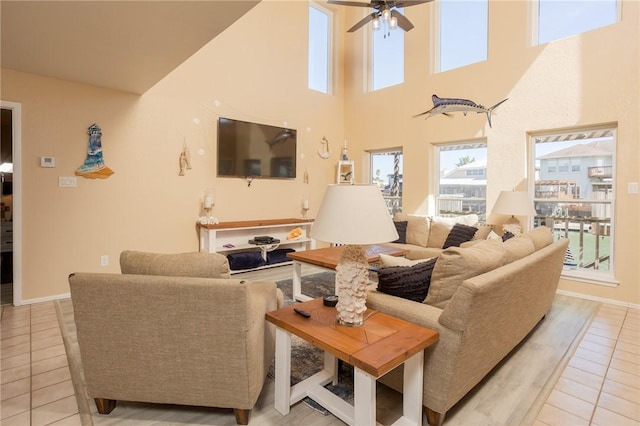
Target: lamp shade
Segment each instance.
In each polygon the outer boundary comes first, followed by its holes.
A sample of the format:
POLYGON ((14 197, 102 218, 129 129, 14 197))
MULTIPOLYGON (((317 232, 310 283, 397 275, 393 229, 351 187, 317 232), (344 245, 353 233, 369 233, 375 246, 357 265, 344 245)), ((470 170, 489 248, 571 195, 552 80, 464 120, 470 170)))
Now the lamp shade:
POLYGON ((338 244, 374 244, 393 241, 399 237, 379 187, 375 185, 344 185, 336 184, 328 186, 311 229, 310 236, 318 240, 338 244))
POLYGON ((492 210, 492 213, 516 216, 535 216, 536 212, 533 206, 533 203, 527 192, 519 191, 501 191, 497 200, 492 210))

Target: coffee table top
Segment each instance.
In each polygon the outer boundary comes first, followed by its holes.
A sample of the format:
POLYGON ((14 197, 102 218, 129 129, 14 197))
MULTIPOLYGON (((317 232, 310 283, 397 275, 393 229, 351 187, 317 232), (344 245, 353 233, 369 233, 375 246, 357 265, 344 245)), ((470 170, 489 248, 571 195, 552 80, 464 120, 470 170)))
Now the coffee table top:
POLYGON ((359 327, 349 327, 338 324, 336 308, 323 306, 322 297, 307 302, 295 304, 266 314, 266 319, 277 326, 304 339, 309 342, 375 377, 380 377, 412 356, 438 341, 439 336, 438 332, 408 322, 370 309, 366 311, 364 324, 359 327), (312 317, 306 318, 294 312, 294 306, 310 313, 312 317))
MULTIPOLYGON (((335 269, 339 262, 344 246, 337 246, 318 249, 299 251, 287 253, 288 257, 294 260, 327 268, 335 269)), ((397 248, 389 246, 379 245, 363 245, 369 263, 379 260, 379 255, 382 254, 393 256, 401 256, 405 254, 407 250, 397 248)))

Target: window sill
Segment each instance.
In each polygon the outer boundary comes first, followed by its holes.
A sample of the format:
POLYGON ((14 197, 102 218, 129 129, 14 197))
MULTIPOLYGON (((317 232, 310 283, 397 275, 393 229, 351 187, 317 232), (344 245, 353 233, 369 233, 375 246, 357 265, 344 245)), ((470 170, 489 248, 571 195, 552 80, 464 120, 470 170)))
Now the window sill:
POLYGON ((563 270, 561 276, 562 279, 580 282, 582 283, 599 285, 609 287, 616 287, 619 285, 619 281, 615 279, 614 273, 608 272, 596 272, 576 270, 563 270))

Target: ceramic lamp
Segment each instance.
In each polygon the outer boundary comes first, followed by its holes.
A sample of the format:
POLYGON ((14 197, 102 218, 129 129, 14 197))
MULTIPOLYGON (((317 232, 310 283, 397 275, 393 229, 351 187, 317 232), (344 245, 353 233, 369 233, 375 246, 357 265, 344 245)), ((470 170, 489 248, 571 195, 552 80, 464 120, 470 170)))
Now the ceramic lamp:
POLYGON ((391 242, 399 237, 379 187, 375 185, 336 185, 328 185, 309 235, 318 240, 343 245, 342 253, 336 269, 336 283, 338 302, 336 306, 339 323, 348 326, 357 326, 362 325, 366 308, 366 288, 369 282, 369 266, 365 252, 361 245, 391 242))

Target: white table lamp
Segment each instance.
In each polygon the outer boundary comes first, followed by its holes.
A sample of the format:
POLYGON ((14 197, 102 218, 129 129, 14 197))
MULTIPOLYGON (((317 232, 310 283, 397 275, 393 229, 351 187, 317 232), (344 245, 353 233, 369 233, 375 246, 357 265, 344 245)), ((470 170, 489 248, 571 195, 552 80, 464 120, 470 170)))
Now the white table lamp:
POLYGON ((388 242, 396 240, 398 235, 379 187, 375 185, 329 185, 322 201, 309 235, 318 240, 344 245, 341 257, 336 268, 336 287, 338 291, 338 320, 342 325, 357 326, 362 325, 366 304, 366 288, 369 282, 369 266, 364 249, 360 245, 388 242))
POLYGON ((506 227, 502 227, 508 230, 509 227, 516 227, 518 231, 521 229, 519 220, 514 216, 535 216, 536 212, 533 206, 533 203, 527 192, 519 191, 501 191, 495 204, 491 212, 495 214, 512 215, 505 223, 506 227))

